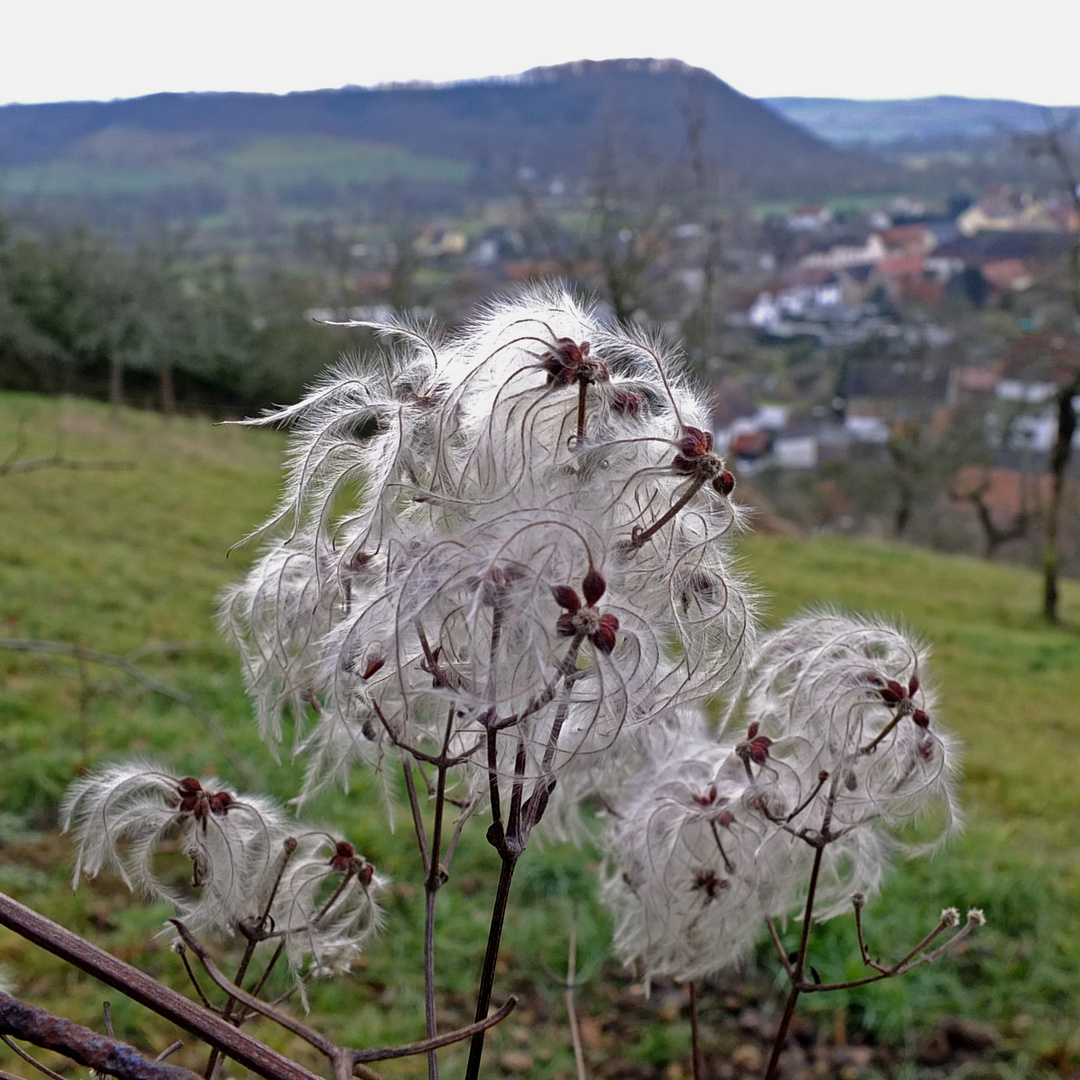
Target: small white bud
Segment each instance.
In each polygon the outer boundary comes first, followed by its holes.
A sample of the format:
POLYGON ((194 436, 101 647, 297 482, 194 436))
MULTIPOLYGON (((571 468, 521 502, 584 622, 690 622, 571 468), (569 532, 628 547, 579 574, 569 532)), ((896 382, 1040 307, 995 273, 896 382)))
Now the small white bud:
POLYGON ((976 927, 985 925, 986 919, 984 912, 980 909, 970 909, 967 914, 967 921, 969 926, 976 927))
POLYGON ((946 927, 956 926, 960 922, 960 917, 958 909, 954 907, 950 907, 942 910, 940 920, 942 925, 946 927))

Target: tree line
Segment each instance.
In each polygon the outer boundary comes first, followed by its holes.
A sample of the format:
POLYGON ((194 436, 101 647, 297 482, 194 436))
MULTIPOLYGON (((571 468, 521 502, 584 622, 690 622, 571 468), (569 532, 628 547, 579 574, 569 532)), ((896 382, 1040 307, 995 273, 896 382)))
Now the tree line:
POLYGON ((319 371, 337 359, 343 340, 304 317, 304 311, 326 298, 322 282, 293 271, 270 270, 250 275, 228 257, 196 263, 183 257, 183 242, 170 236, 121 247, 79 225, 37 228, 0 217, 0 389, 76 394, 108 400, 116 407, 126 404, 222 415, 256 410, 276 402, 295 400, 319 371))

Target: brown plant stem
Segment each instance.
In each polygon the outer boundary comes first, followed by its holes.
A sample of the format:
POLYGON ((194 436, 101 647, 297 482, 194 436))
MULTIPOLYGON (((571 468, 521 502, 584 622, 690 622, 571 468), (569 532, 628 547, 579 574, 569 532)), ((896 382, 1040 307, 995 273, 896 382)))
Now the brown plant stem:
POLYGON ((222 989, 235 996, 250 1009, 275 1022, 308 1043, 335 1064, 335 1071, 342 1060, 351 1062, 354 1074, 365 1080, 382 1080, 381 1075, 366 1067, 367 1062, 425 1054, 437 1049, 475 1036, 505 1019, 516 1006, 516 998, 512 996, 492 1015, 466 1027, 434 1038, 393 1047, 356 1049, 339 1046, 321 1033, 293 1017, 258 999, 230 982, 217 968, 204 948, 178 920, 171 920, 188 946, 195 952, 210 978, 222 989))
MULTIPOLYGON (((816 844, 803 920, 802 930, 799 947, 790 977, 791 986, 788 998, 774 1042, 771 1055, 764 1076, 764 1080, 773 1080, 776 1074, 780 1055, 803 987, 803 978, 806 961, 815 895, 824 851, 824 841, 816 844)), ((825 824, 823 832, 828 830, 825 824)))
MULTIPOLYGON (((242 985, 255 950, 258 941, 253 937, 249 937, 235 977, 233 981, 238 985, 242 985)), ((220 1067, 222 1055, 218 1048, 213 1048, 210 1053, 203 1075, 208 1080, 216 1076, 220 1067)), ((221 1013, 223 1019, 236 1023, 233 1019, 233 1014, 238 1003, 236 998, 230 994, 221 1013)))
POLYGON ((66 1080, 63 1076, 52 1069, 39 1062, 31 1055, 24 1050, 7 1034, 0 1034, 0 1040, 14 1053, 28 1063, 31 1067, 54 1080, 66 1080))
POLYGON ((865 959, 866 965, 875 968, 876 974, 834 983, 802 983, 802 992, 824 992, 854 988, 906 974, 918 967, 934 962, 957 945, 972 932, 976 924, 970 921, 961 927, 945 942, 930 952, 923 951, 952 924, 943 921, 902 959, 889 967, 870 959, 865 959))
POLYGON ((566 1005, 576 1066, 577 1080, 587 1080, 587 1074, 580 1028, 576 1010, 575 994, 577 984, 576 967, 578 910, 575 902, 572 914, 568 950, 567 973, 564 984, 566 1005))
POLYGON ((284 938, 278 942, 274 953, 266 965, 259 979, 252 989, 253 996, 259 997, 274 968, 285 950, 286 943, 284 938))
POLYGON ((694 1080, 704 1080, 704 1064, 700 1042, 699 1009, 699 992, 696 980, 692 980, 688 983, 690 1010, 691 1031, 692 1047, 692 1073, 694 1080))
MULTIPOLYGON (((434 816, 431 833, 431 842, 425 879, 425 922, 424 957, 426 1034, 430 1040, 437 1036, 437 1020, 435 990, 435 913, 437 894, 445 879, 440 860, 446 791, 447 765, 441 764, 437 770, 434 816)), ((428 1056, 428 1070, 429 1080, 439 1080, 438 1055, 433 1049, 428 1056)), ((445 759, 450 736, 453 714, 451 713, 447 726, 442 755, 445 759)))
POLYGON ((586 422, 586 401, 588 384, 586 380, 578 378, 579 387, 577 417, 576 442, 576 446, 579 450, 584 442, 586 422))
MULTIPOLYGON (((295 840, 290 840, 285 846, 280 859, 273 885, 268 894, 262 911, 252 929, 245 930, 246 946, 233 981, 238 986, 242 986, 258 944, 265 939, 263 935, 271 909, 286 867, 296 848, 295 840)), ((220 1069, 222 1055, 215 1047, 210 1053, 204 1073, 207 1080, 214 1080, 220 1069)), ((243 1014, 234 1020, 237 1003, 236 997, 229 995, 221 1015, 238 1026, 244 1022, 243 1014)), ((257 983, 260 989, 266 978, 257 983)))
POLYGON ((687 505, 705 483, 704 479, 700 477, 695 477, 686 491, 664 514, 645 530, 640 530, 636 526, 632 533, 631 543, 634 548, 640 548, 683 508, 687 505))
POLYGON ((516 997, 510 996, 498 1010, 481 1021, 431 1039, 395 1047, 376 1048, 351 1051, 352 1060, 359 1065, 365 1062, 387 1060, 408 1056, 414 1056, 431 1052, 438 1049, 475 1036, 502 1022, 513 1011, 517 1003, 516 997))
MULTIPOLYGON (((504 844, 500 852, 502 864, 494 902, 485 957, 479 986, 475 1022, 479 1023, 485 1020, 490 1004, 495 972, 513 875, 520 852, 507 850, 504 844)), ((476 1032, 472 1039, 465 1080, 477 1080, 484 1046, 484 1030, 476 1032)))
POLYGON ((766 923, 780 959, 785 971, 790 978, 793 973, 793 968, 777 929, 775 921, 772 917, 767 917, 766 923))

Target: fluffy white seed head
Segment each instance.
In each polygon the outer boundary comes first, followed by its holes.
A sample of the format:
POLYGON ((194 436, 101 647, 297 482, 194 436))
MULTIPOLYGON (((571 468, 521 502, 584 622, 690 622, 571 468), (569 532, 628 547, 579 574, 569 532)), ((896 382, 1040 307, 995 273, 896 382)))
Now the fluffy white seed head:
POLYGON ((290 967, 298 976, 338 974, 348 970, 383 926, 383 914, 377 900, 389 884, 349 842, 326 832, 309 832, 296 837, 296 847, 281 874, 271 911, 271 918, 275 933, 284 934, 290 967))
POLYGON ((697 707, 734 679, 754 638, 752 596, 734 567, 727 540, 740 526, 740 511, 728 498, 732 480, 713 451, 703 403, 680 376, 674 356, 650 339, 608 327, 561 291, 539 291, 493 305, 459 336, 446 340, 407 324, 380 328, 394 346, 388 354, 334 373, 296 406, 261 420, 292 427, 289 479, 281 506, 261 532, 276 538, 244 583, 226 596, 221 615, 240 648, 267 736, 278 737, 282 705, 318 713, 299 747, 310 753, 308 792, 362 760, 380 761, 403 745, 433 753, 444 744, 475 766, 466 785, 484 791, 489 762, 479 749, 491 728, 509 732, 494 767, 510 771, 521 739, 530 783, 610 754, 628 733, 678 709, 697 707))
POLYGON ((810 866, 819 847, 822 854, 814 897, 814 917, 826 919, 849 909, 853 890, 860 906, 878 889, 889 852, 898 847, 894 827, 936 808, 944 819, 942 838, 957 818, 953 802, 954 745, 937 725, 935 701, 925 688, 926 650, 900 631, 881 622, 816 612, 799 618, 764 638, 750 657, 745 685, 728 710, 723 740, 705 734, 651 745, 638 772, 624 783, 607 839, 612 868, 604 893, 616 916, 616 947, 626 962, 636 961, 647 975, 691 979, 735 963, 753 942, 766 917, 796 916, 805 910, 810 866))
POLYGON ((797 777, 798 783, 786 802, 795 806, 807 795, 823 771, 830 777, 806 812, 824 800, 830 800, 836 829, 870 822, 897 825, 934 810, 942 819, 941 840, 958 819, 953 790, 958 753, 955 742, 938 724, 936 701, 926 682, 927 649, 904 632, 880 621, 819 611, 796 619, 764 638, 749 664, 745 692, 728 713, 728 722, 733 728, 752 721, 771 742, 770 763, 779 781, 781 775, 797 777))
MULTIPOLYGON (((673 738, 664 746, 655 744, 643 768, 623 785, 606 838, 610 867, 603 894, 615 916, 615 948, 625 962, 636 964, 648 979, 664 975, 684 982, 739 963, 752 946, 767 919, 800 914, 815 852, 784 819, 784 800, 795 795, 794 777, 785 774, 780 782, 760 782, 770 769, 764 746, 750 768, 740 752, 740 744, 703 735, 673 738)), ((885 853, 879 835, 872 829, 849 830, 825 847, 817 884, 818 917, 826 918, 849 907, 851 890, 875 891, 883 869, 885 853)))
POLYGON ((133 762, 111 767, 82 778, 71 786, 61 806, 62 828, 73 831, 77 850, 73 884, 108 867, 119 872, 128 887, 152 899, 169 902, 191 926, 232 931, 238 922, 253 916, 266 880, 272 873, 285 831, 284 815, 273 801, 257 796, 240 798, 225 790, 214 778, 174 777, 149 762, 133 762), (191 884, 185 888, 166 880, 163 862, 170 847, 183 852, 191 884))

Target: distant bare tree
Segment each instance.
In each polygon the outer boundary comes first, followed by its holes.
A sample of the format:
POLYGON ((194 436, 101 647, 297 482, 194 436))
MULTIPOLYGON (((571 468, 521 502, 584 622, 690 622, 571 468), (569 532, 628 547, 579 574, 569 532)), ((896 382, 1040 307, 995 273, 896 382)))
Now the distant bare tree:
MULTIPOLYGON (((1058 378, 1053 401, 1057 419, 1056 434, 1050 457, 1051 486, 1045 521, 1043 552, 1043 613, 1048 622, 1059 622, 1059 539, 1066 476, 1072 452, 1072 441, 1078 426, 1078 415, 1074 400, 1080 392, 1080 367, 1058 378)), ((1074 113, 1059 121, 1048 108, 1044 113, 1045 133, 1024 137, 1023 144, 1032 157, 1048 157, 1055 165, 1062 181, 1071 198, 1078 220, 1078 228, 1074 231, 1068 255, 1068 292, 1075 330, 1080 330, 1080 183, 1074 155, 1067 138, 1076 131, 1080 113, 1074 113)))
POLYGON ((703 77, 690 80, 687 97, 681 109, 686 135, 692 181, 690 207, 693 218, 705 230, 701 258, 702 286, 696 309, 688 321, 689 336, 695 339, 707 357, 715 352, 722 263, 723 216, 719 210, 719 171, 708 159, 705 148, 705 134, 707 126, 706 87, 703 77))
POLYGON ((1003 544, 1024 537, 1038 517, 1038 512, 1028 501, 1026 484, 1021 488, 1021 506, 1002 524, 996 519, 987 497, 992 482, 988 474, 980 484, 966 491, 950 490, 950 497, 955 501, 966 501, 971 503, 983 533, 984 546, 983 553, 987 559, 993 558, 997 551, 1003 544))
POLYGON ((647 193, 633 191, 635 176, 623 167, 613 133, 609 133, 602 146, 594 178, 594 206, 597 252, 607 297, 618 320, 625 323, 633 320, 635 312, 643 307, 647 273, 664 247, 663 224, 666 209, 662 189, 647 193))

